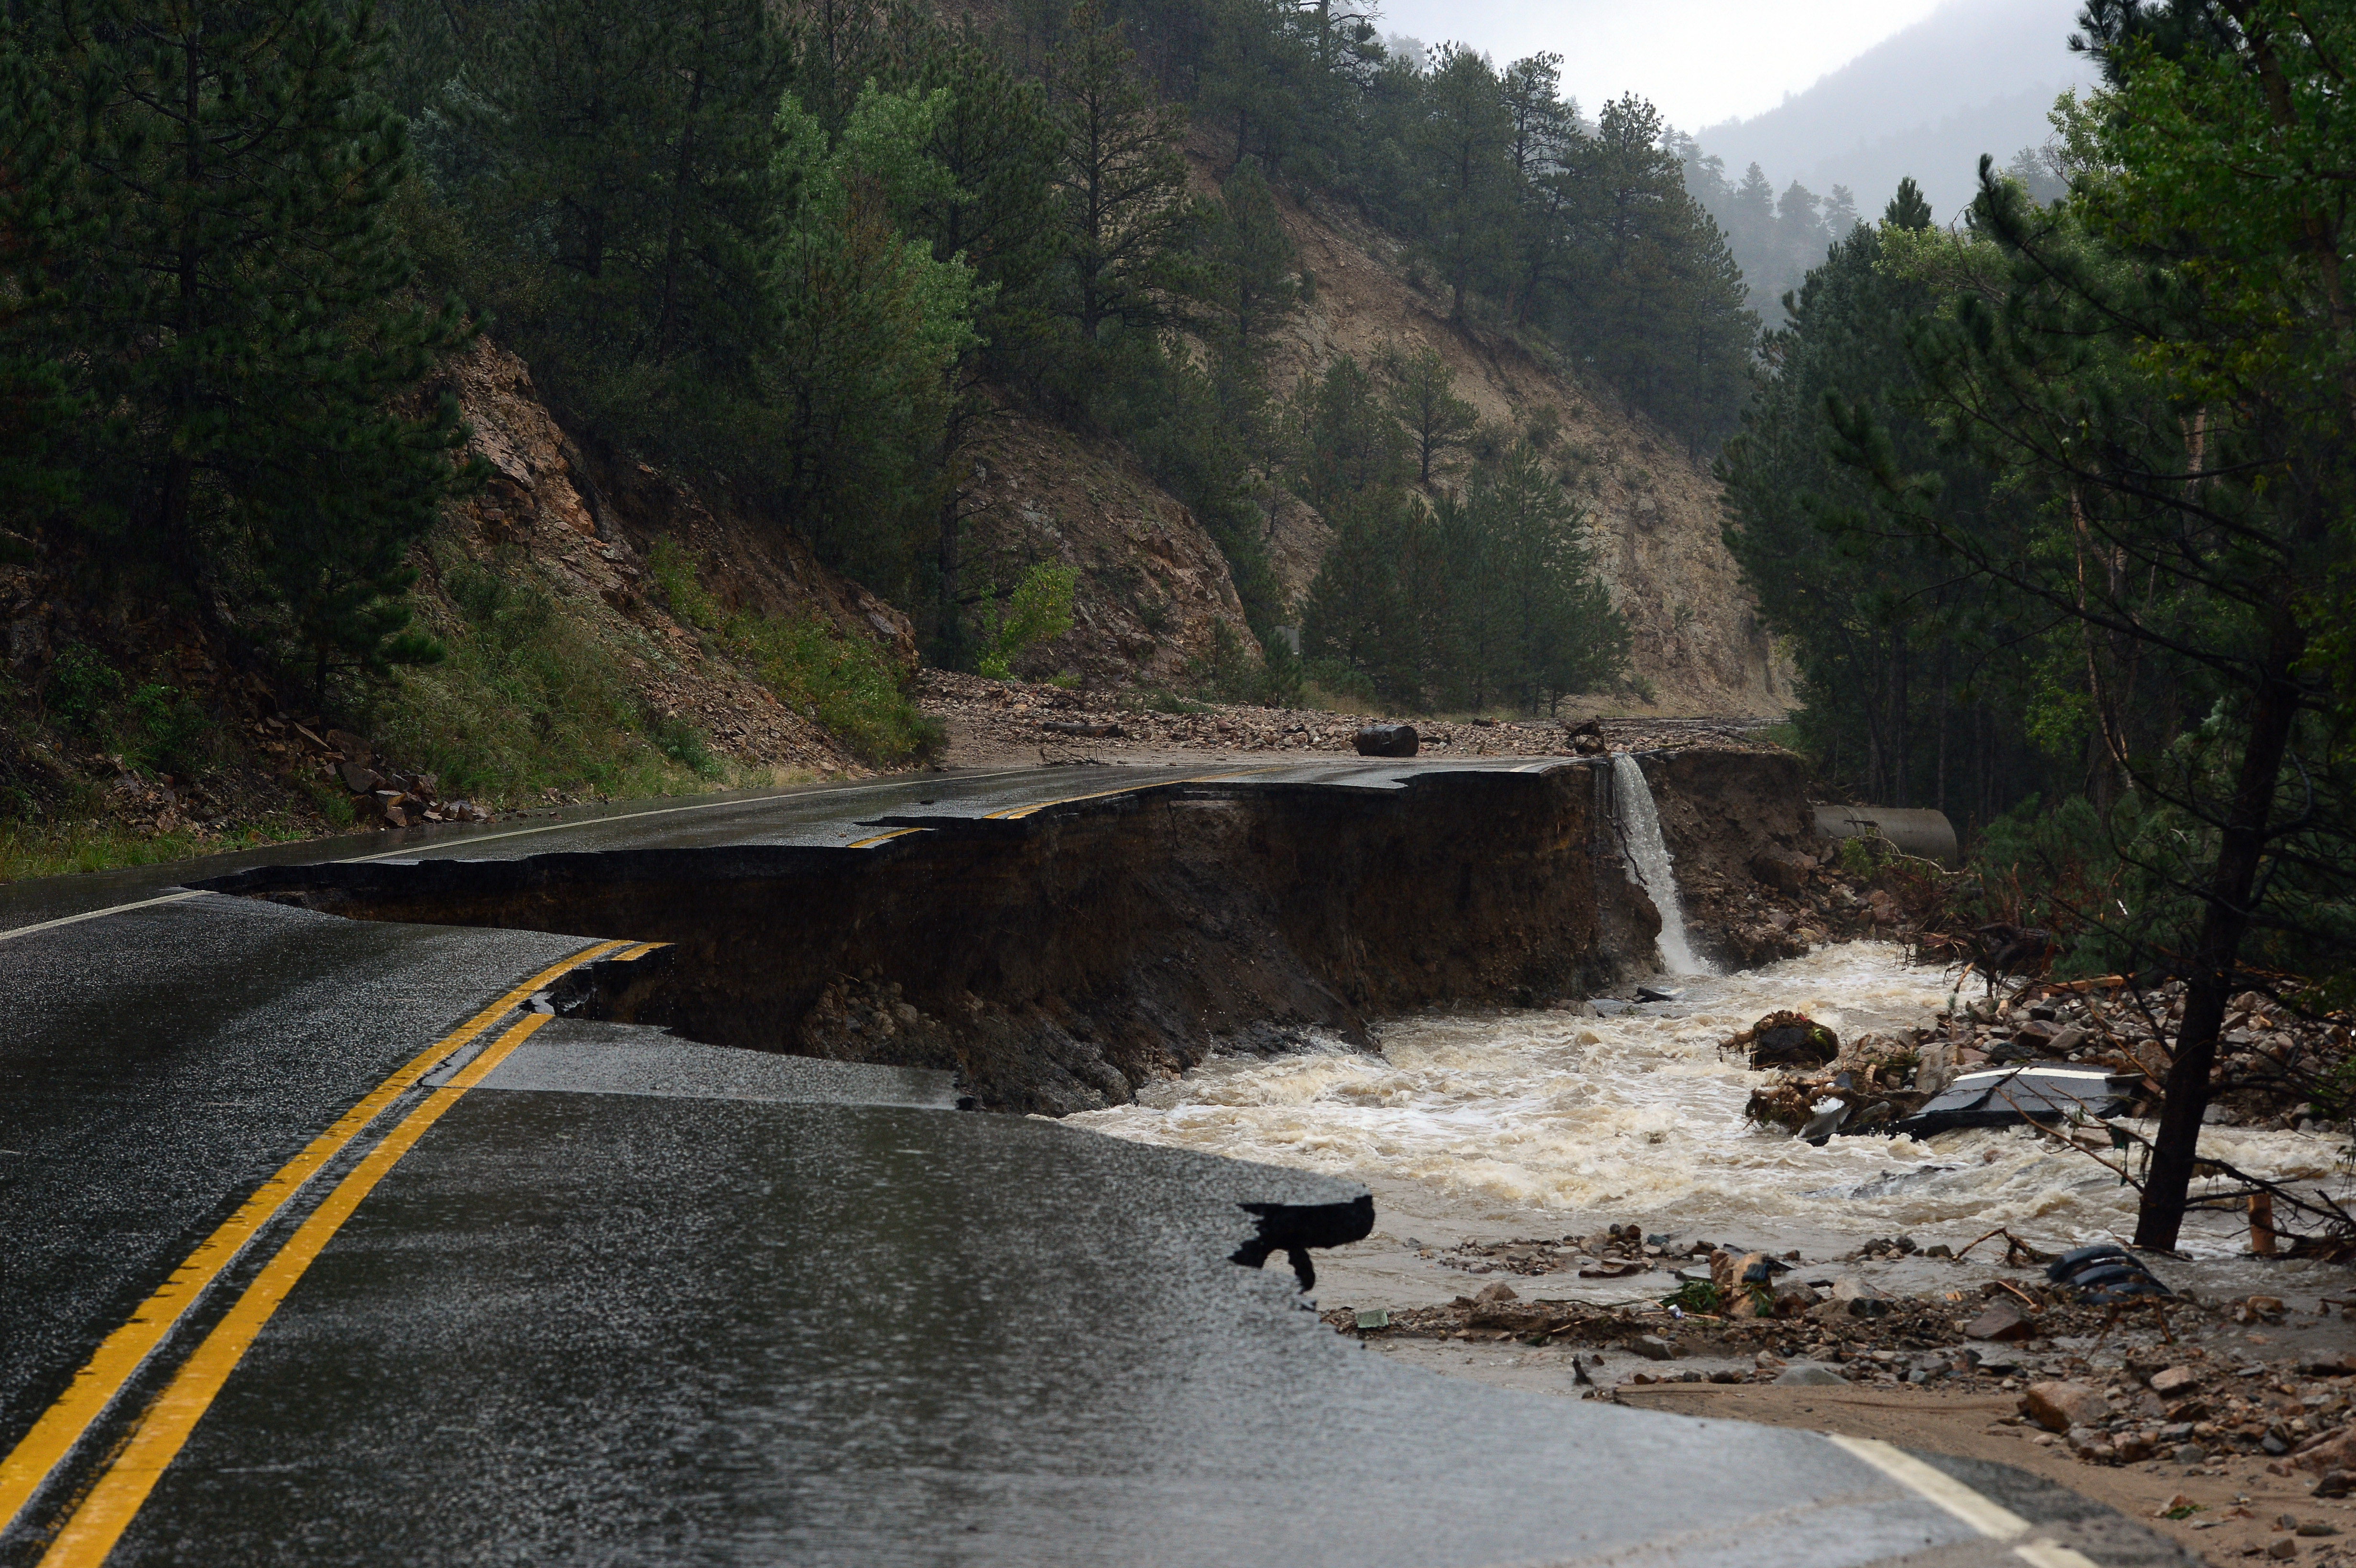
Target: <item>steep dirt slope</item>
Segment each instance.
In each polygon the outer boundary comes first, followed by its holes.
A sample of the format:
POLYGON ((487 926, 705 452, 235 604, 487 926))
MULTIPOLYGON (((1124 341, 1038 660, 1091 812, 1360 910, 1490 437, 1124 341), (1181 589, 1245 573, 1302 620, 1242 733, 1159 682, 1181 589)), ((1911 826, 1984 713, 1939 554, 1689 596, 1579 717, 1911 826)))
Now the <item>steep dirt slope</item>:
MULTIPOLYGON (((1304 207, 1280 195, 1290 229, 1314 287, 1272 366, 1272 388, 1280 397, 1343 354, 1368 362, 1387 343, 1437 348, 1456 374, 1458 390, 1491 425, 1512 431, 1551 421, 1558 430, 1547 459, 1590 520, 1601 569, 1634 632, 1633 669, 1653 687, 1654 701, 1619 700, 1633 711, 1722 715, 1778 715, 1789 705, 1789 685, 1719 538, 1719 486, 1679 443, 1627 409, 1608 388, 1585 386, 1507 337, 1448 323, 1444 300, 1417 291, 1401 248, 1353 214, 1318 199, 1304 207)), ((1116 445, 1014 411, 983 435, 972 548, 995 554, 1008 581, 1028 560, 1059 560, 1081 571, 1076 623, 1070 635, 1032 654, 1021 672, 1037 677, 1070 670, 1093 686, 1166 682, 1210 647, 1212 623, 1224 620, 1254 649, 1226 564, 1206 532, 1116 445)), ((1275 497, 1265 544, 1291 615, 1312 581, 1332 536, 1313 508, 1286 495, 1275 497)), ((1202 194, 1215 194, 1216 167, 1196 150, 1193 181, 1202 194)))
POLYGON ((901 612, 821 565, 804 539, 707 499, 682 479, 633 460, 583 450, 539 400, 523 360, 486 340, 447 367, 446 379, 473 432, 469 449, 488 459, 496 474, 483 492, 451 511, 442 538, 469 557, 532 572, 570 617, 609 648, 651 710, 691 723, 709 736, 712 752, 742 765, 830 773, 862 771, 835 738, 810 719, 787 709, 663 602, 648 573, 646 554, 660 538, 672 539, 694 560, 701 583, 721 610, 830 621, 841 635, 878 645, 901 667, 914 669, 917 656, 910 623, 901 612))
MULTIPOLYGON (((1284 201, 1288 225, 1315 288, 1280 356, 1276 384, 1284 391, 1344 353, 1367 362, 1387 342, 1438 350, 1457 377, 1457 390, 1492 424, 1524 430, 1550 412, 1561 432, 1547 454, 1568 491, 1589 515, 1601 570, 1635 633, 1633 668, 1656 688, 1655 711, 1728 715, 1780 713, 1789 704, 1789 687, 1719 536, 1719 486, 1680 443, 1627 409, 1608 388, 1581 386, 1508 339, 1449 323, 1444 297, 1414 289, 1400 248, 1353 215, 1321 201, 1305 207, 1284 201)), ((1280 510, 1272 549, 1289 597, 1304 591, 1323 554, 1327 530, 1308 508, 1295 505, 1280 510)))

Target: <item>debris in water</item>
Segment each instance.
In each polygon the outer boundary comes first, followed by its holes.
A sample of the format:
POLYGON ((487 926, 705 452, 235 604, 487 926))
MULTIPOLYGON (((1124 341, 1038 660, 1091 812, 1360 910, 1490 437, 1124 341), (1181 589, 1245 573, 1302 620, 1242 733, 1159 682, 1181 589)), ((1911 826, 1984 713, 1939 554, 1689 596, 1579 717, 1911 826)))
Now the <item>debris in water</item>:
POLYGON ((2150 1273, 2144 1264, 2123 1247, 2114 1243, 2099 1243, 2065 1252, 2044 1270, 2049 1281, 2075 1288, 2087 1303, 2104 1304, 2139 1296, 2173 1295, 2168 1286, 2150 1273))
POLYGON ((1727 1040, 1724 1049, 1742 1051, 1753 1068, 1814 1066, 1832 1062, 1840 1053, 1840 1040, 1834 1031, 1799 1011, 1781 1010, 1767 1015, 1727 1040))
POLYGON ((1828 1097, 1813 1104, 1809 1121, 1804 1125, 1797 1136, 1804 1141, 1821 1147, 1839 1129, 1848 1115, 1849 1105, 1847 1101, 1835 1097, 1828 1097))
POLYGON ((1898 1122, 1894 1130, 1919 1137, 1955 1128, 2016 1125, 2032 1123, 2049 1127, 2080 1117, 2107 1118, 2126 1113, 2141 1081, 2141 1075, 2062 1062, 2038 1062, 2021 1066, 1964 1073, 1913 1114, 1898 1122))

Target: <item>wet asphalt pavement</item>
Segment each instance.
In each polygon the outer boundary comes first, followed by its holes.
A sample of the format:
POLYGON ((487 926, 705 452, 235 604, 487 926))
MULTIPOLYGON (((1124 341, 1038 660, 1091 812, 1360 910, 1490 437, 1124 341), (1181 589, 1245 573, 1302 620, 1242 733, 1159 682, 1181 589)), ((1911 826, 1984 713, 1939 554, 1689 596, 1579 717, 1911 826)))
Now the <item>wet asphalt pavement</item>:
MULTIPOLYGON (((209 893, 74 921, 256 862, 742 844, 855 845, 932 814, 1006 812, 1205 771, 1040 769, 714 801, 642 803, 469 830, 406 833, 0 891, 0 1563, 579 1562, 1325 1563, 2020 1562, 2008 1531, 2084 1551, 2036 1562, 2171 1563, 2147 1535, 2001 1474, 1943 1484, 1876 1466, 1811 1435, 1502 1392, 1385 1364, 1300 1310, 1288 1271, 1246 1272, 1225 1260, 1251 1230, 1237 1203, 1342 1201, 1357 1189, 1302 1174, 1130 1144, 1042 1120, 958 1113, 945 1076, 732 1051, 621 1027, 498 1012, 446 1053, 434 1043, 594 937, 359 922, 209 893), (406 1062, 378 1115, 325 1160, 137 1366, 75 1378, 218 1224, 406 1062), (59 1439, 64 1407, 98 1413, 59 1439)), ((1325 763, 1209 772, 1381 788, 1418 765, 1325 763)))

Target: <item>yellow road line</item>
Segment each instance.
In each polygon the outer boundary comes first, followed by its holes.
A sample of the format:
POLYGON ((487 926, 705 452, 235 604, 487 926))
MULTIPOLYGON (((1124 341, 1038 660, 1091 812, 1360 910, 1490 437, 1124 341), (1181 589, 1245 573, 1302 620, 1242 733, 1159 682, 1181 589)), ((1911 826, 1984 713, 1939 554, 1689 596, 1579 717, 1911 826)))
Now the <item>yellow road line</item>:
POLYGON ((613 940, 595 944, 530 977, 398 1069, 257 1189, 230 1216, 198 1246, 123 1325, 109 1334, 59 1396, 0 1465, 0 1529, 5 1529, 215 1278, 318 1170, 349 1144, 394 1099, 541 987, 573 969, 630 944, 613 940))
POLYGON ((95 1568, 103 1562, 263 1327, 344 1222, 428 1128, 551 1016, 530 1013, 502 1033, 445 1086, 434 1092, 378 1144, 296 1230, 175 1374, 43 1556, 41 1568, 95 1568))
POLYGON ((849 843, 847 848, 856 849, 874 847, 899 837, 930 830, 920 827, 905 827, 849 843))
POLYGON ((1148 782, 1113 789, 1000 809, 984 814, 984 819, 1018 820, 1048 808, 1161 787, 1229 780, 1278 770, 1281 763, 1208 775, 1201 775, 1173 780, 1148 782))

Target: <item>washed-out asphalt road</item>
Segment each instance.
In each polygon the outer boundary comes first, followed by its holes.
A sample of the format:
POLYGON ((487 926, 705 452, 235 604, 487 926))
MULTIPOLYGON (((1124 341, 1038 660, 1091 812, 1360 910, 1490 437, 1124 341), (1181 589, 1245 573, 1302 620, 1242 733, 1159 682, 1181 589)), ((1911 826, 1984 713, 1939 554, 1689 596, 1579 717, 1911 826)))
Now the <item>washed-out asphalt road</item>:
POLYGON ((2182 1560, 2138 1527, 2014 1472, 1806 1434, 1509 1393, 1394 1366, 1321 1328, 1282 1269, 1248 1273, 1226 1260, 1251 1229, 1237 1203, 1344 1201, 1357 1189, 1323 1178, 1125 1143, 1041 1119, 958 1113, 947 1076, 704 1047, 653 1031, 551 1016, 534 998, 581 963, 634 961, 631 932, 537 933, 359 921, 183 887, 254 864, 793 844, 862 853, 933 815, 1050 821, 1132 791, 1282 784, 1389 790, 1430 769, 1555 765, 1505 761, 1029 770, 592 808, 467 829, 427 829, 0 888, 0 1565, 174 1563, 1397 1563, 2127 1564, 2182 1560))

